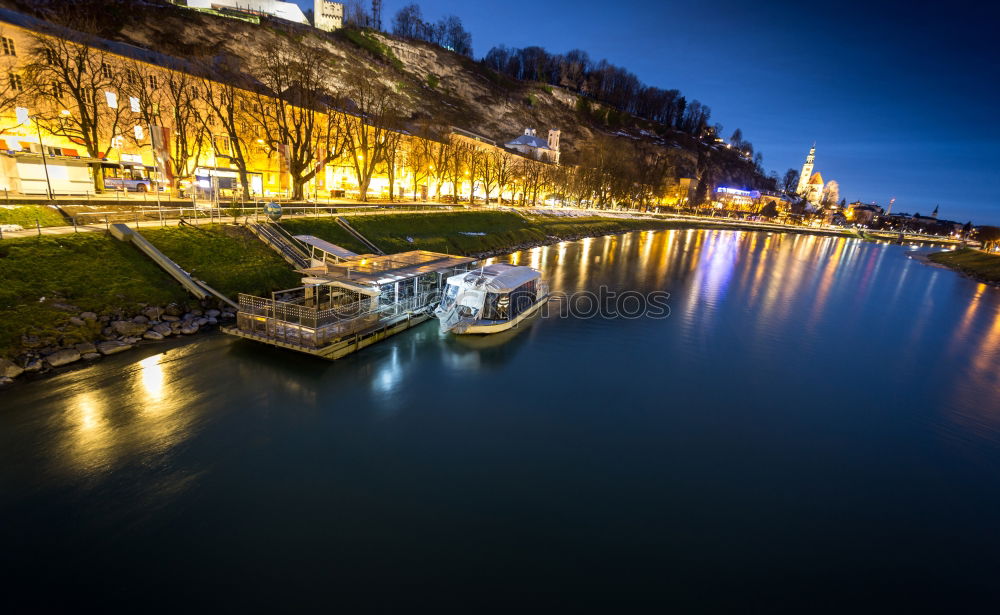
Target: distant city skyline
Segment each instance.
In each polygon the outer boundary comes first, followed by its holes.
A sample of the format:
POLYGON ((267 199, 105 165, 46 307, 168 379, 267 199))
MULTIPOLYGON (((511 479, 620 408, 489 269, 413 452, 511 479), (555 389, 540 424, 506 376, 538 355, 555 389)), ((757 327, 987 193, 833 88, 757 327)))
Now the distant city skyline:
MULTIPOLYGON (((939 204, 942 218, 1000 225, 998 129, 993 110, 1000 91, 1000 63, 988 36, 974 25, 991 23, 998 9, 954 2, 944 11, 939 3, 904 2, 818 4, 814 6, 784 1, 754 5, 730 1, 683 5, 655 2, 596 3, 559 0, 543 3, 511 0, 500 5, 474 5, 454 0, 428 0, 418 3, 429 20, 455 13, 472 34, 476 59, 498 44, 514 47, 537 45, 556 53, 578 48, 632 71, 647 84, 675 89, 712 107, 712 123, 722 123, 726 139, 737 127, 764 157, 764 167, 783 176, 788 168, 800 170, 811 145, 816 142, 816 168, 840 185, 842 198, 886 205, 895 196, 894 211, 926 214, 939 204)), ((390 30, 392 16, 409 1, 389 0, 383 6, 383 27, 390 30)), ((306 10, 313 2, 298 2, 306 10)))

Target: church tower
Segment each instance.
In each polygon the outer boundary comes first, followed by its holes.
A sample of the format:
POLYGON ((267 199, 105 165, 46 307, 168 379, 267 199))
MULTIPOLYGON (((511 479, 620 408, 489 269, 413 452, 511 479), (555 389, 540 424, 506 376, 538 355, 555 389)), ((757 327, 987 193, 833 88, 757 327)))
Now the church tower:
POLYGON ((802 169, 796 191, 797 194, 802 195, 808 191, 808 185, 813 172, 815 157, 815 143, 811 148, 802 169))

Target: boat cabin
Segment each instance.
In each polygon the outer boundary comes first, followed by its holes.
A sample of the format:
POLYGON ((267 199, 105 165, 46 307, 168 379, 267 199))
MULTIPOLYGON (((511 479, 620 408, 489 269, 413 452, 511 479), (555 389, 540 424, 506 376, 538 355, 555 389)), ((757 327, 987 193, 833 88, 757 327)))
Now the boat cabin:
POLYGON ((501 324, 514 321, 537 306, 540 300, 547 296, 547 290, 538 271, 528 267, 505 264, 493 264, 448 278, 437 313, 442 323, 442 328, 459 332, 471 328, 501 324))

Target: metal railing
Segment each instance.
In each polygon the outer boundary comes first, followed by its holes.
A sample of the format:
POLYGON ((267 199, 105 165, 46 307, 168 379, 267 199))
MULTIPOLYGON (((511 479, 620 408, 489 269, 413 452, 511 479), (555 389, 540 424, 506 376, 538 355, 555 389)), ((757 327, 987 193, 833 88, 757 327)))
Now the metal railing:
POLYGON ((370 307, 374 300, 370 298, 324 310, 292 302, 271 299, 244 294, 239 295, 239 311, 237 317, 237 327, 242 331, 277 341, 315 348, 375 326, 389 319, 428 308, 438 296, 438 292, 425 292, 391 303, 370 307))

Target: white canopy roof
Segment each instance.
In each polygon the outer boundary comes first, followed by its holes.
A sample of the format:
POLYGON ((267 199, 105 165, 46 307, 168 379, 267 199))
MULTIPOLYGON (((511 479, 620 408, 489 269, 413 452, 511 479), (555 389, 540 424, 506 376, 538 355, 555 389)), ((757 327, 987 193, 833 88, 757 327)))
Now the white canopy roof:
POLYGON ((529 267, 506 264, 495 264, 453 276, 448 279, 448 284, 468 288, 474 288, 491 292, 509 292, 534 279, 540 278, 541 273, 529 267))
POLYGON ((311 235, 297 235, 293 236, 304 243, 342 259, 350 259, 358 256, 357 254, 337 245, 331 243, 311 235))

